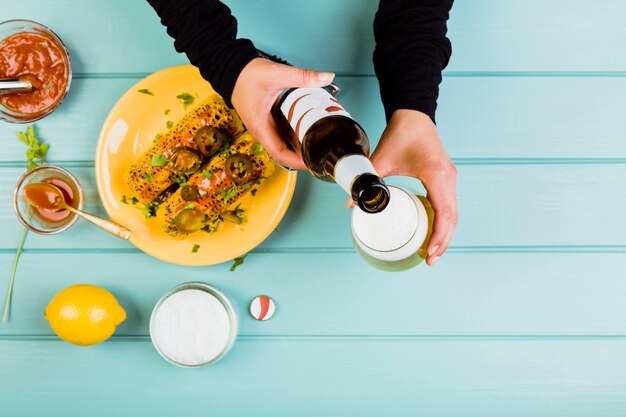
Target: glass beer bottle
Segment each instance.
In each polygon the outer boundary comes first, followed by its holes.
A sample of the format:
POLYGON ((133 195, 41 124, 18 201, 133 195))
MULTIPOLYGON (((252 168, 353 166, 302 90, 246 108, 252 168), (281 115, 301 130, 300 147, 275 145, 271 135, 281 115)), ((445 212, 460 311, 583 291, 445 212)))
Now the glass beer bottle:
POLYGON ((378 213, 387 206, 390 196, 388 187, 376 172, 369 159, 370 147, 368 137, 360 126, 350 115, 333 95, 324 88, 296 88, 287 90, 280 96, 273 110, 274 116, 281 130, 287 137, 288 143, 302 158, 309 171, 316 177, 325 181, 334 181, 348 193, 360 209, 367 213, 378 213))

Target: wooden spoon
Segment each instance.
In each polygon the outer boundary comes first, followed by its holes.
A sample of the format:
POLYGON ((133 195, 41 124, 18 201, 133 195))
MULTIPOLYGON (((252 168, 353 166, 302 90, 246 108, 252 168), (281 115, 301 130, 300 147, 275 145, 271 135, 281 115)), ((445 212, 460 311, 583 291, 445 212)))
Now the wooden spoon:
POLYGON ((111 221, 79 210, 66 203, 64 196, 61 190, 55 186, 48 183, 38 182, 29 184, 24 187, 24 195, 31 205, 41 210, 54 212, 66 209, 87 220, 106 231, 117 237, 127 240, 131 237, 131 232, 127 229, 111 221))

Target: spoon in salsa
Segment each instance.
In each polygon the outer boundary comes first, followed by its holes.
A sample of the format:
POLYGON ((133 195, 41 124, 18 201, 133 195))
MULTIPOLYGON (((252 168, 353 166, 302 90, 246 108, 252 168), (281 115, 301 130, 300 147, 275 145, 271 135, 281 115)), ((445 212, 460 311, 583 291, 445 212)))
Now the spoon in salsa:
POLYGON ((0 79, 0 94, 5 94, 24 93, 31 92, 33 89, 31 82, 25 79, 15 78, 13 79, 0 79))
POLYGON ((85 212, 78 210, 67 203, 61 190, 57 187, 51 184, 42 182, 30 183, 24 187, 24 195, 28 202, 34 207, 44 211, 55 212, 62 210, 68 210, 89 221, 106 231, 120 238, 127 240, 131 237, 131 232, 127 229, 113 222, 85 212))

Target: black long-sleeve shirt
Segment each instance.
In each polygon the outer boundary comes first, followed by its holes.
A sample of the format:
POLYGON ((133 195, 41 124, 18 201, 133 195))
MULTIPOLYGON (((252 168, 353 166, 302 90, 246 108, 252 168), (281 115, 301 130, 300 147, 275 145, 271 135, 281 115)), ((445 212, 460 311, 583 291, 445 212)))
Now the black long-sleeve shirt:
MULTIPOLYGON (((448 62, 451 54, 451 45, 446 36, 447 29, 446 25, 453 0, 381 0, 374 21, 374 32, 376 43, 373 59, 375 71, 379 81, 381 97, 388 121, 396 109, 412 109, 427 113, 434 122, 441 74, 448 62)), ((177 51, 186 53, 191 63, 199 68, 202 75, 229 104, 237 78, 247 63, 259 56, 251 40, 237 38, 237 22, 226 5, 217 0, 148 0, 159 16, 169 35, 175 39, 174 45, 177 51)))

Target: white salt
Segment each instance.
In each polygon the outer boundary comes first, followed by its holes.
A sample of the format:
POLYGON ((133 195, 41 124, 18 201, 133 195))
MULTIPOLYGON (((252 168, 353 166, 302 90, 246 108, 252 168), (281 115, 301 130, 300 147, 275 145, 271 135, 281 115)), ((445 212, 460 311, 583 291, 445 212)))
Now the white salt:
POLYGON ((153 342, 162 355, 179 364, 191 366, 197 366, 210 361, 220 355, 226 348, 231 337, 231 320, 226 309, 220 301, 210 293, 196 289, 187 289, 175 293, 164 300, 155 313, 151 327, 151 334, 153 342))

